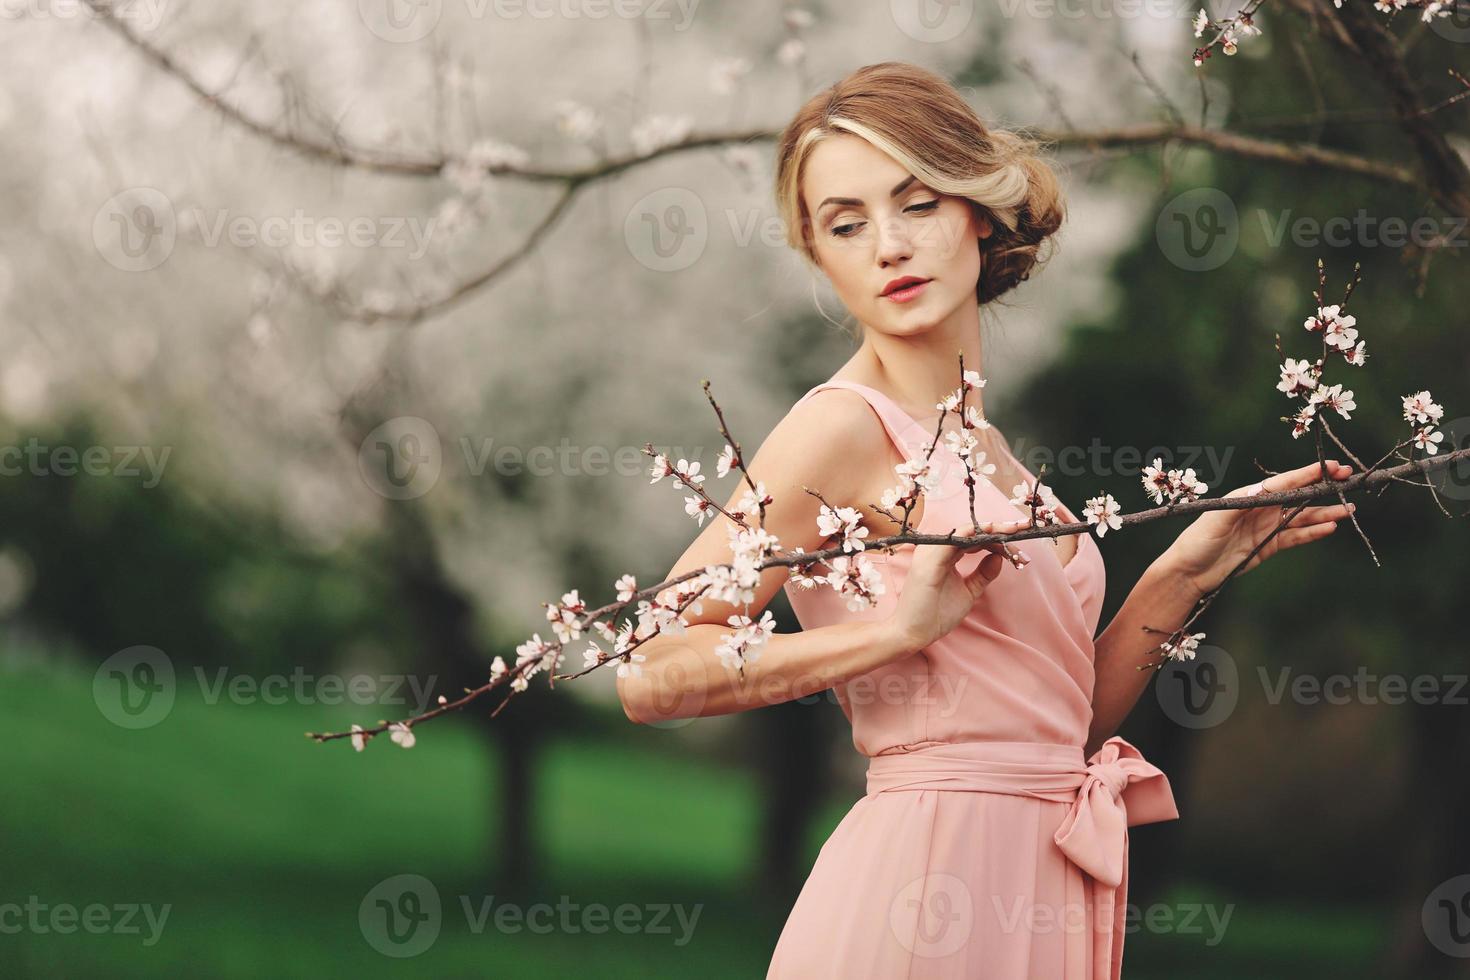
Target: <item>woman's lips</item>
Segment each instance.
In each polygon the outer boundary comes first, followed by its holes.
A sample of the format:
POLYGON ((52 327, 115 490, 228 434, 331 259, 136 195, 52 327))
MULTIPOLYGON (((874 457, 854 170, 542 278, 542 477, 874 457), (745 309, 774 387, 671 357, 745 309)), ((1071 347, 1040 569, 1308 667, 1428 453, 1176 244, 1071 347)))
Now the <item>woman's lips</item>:
POLYGON ((932 280, 926 280, 918 283, 913 283, 884 294, 882 298, 899 303, 905 303, 913 300, 920 296, 932 280))

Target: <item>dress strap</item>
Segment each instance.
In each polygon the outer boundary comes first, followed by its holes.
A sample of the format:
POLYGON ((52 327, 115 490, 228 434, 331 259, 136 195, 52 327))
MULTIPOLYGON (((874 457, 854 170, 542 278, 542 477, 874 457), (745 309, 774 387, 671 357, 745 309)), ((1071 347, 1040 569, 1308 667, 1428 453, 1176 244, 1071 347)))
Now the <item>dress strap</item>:
POLYGON ((864 398, 881 421, 887 433, 905 459, 921 455, 926 450, 930 440, 915 420, 901 409, 891 398, 875 388, 843 379, 830 379, 810 389, 796 404, 799 404, 820 390, 831 388, 844 388, 854 391, 864 398))

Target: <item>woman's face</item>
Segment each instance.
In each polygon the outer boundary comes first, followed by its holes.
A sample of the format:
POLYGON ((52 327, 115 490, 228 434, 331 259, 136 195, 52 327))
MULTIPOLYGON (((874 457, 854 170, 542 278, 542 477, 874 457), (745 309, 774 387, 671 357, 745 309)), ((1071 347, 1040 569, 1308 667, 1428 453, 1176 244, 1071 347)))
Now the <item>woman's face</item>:
POLYGON ((933 328, 963 304, 974 304, 982 259, 978 241, 992 232, 989 222, 968 199, 939 194, 924 186, 901 166, 866 141, 850 134, 839 134, 820 141, 808 157, 801 193, 812 222, 815 259, 850 312, 865 325, 889 334, 914 335, 933 328), (906 277, 928 281, 917 288, 893 289, 891 284, 906 277))

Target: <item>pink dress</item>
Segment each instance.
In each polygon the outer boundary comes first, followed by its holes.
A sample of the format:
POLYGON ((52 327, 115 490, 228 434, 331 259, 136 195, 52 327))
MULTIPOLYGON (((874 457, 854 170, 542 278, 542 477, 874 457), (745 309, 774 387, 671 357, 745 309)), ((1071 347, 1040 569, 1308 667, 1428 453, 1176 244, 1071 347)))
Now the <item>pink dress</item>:
MULTIPOLYGON (((1127 879, 1128 826, 1178 818, 1168 778, 1122 738, 1109 738, 1090 760, 1082 755, 1092 714, 1094 638, 1104 594, 1104 561, 1091 534, 1081 534, 1074 557, 1063 565, 1050 539, 1033 539, 1014 544, 1032 559, 1024 569, 1006 566, 964 620, 948 634, 915 655, 838 685, 836 695, 852 726, 854 746, 868 758, 867 789, 826 841, 783 928, 766 980, 960 980, 1099 980, 1120 977, 1127 879)), ((896 555, 871 554, 887 585, 875 606, 855 612, 826 585, 808 590, 787 582, 787 595, 803 628, 887 617, 896 602, 914 548, 905 546, 896 555)), ((926 498, 918 532, 941 533, 970 526, 963 463, 940 442, 933 459, 942 481, 926 498)), ((851 388, 866 399, 905 458, 921 457, 934 437, 880 391, 854 382, 832 380, 812 388, 802 400, 827 387, 851 388)), ((975 488, 979 521, 1023 519, 1006 494, 982 477, 975 488)), ((971 572, 984 555, 975 552, 956 563, 961 574, 971 572)))

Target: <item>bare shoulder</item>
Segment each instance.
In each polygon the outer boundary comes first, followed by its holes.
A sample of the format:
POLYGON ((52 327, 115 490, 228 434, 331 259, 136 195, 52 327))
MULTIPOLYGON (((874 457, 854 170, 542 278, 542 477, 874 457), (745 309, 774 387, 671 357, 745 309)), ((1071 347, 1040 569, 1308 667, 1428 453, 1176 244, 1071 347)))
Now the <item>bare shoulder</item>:
POLYGON ((890 455, 897 455, 876 412, 862 395, 847 388, 827 388, 815 393, 793 408, 768 435, 758 454, 763 469, 778 471, 785 480, 808 484, 835 498, 849 498, 866 491, 874 473, 883 471, 890 455))
MULTIPOLYGON (((817 519, 822 503, 807 488, 816 491, 833 506, 855 506, 875 493, 871 484, 883 471, 884 453, 892 450, 881 421, 858 393, 845 389, 823 389, 793 408, 772 430, 754 455, 743 460, 750 478, 772 498, 759 524, 787 549, 817 550, 827 542, 817 519)), ((738 529, 727 515, 743 509, 749 488, 744 478, 733 472, 728 477, 724 513, 715 513, 669 572, 670 579, 692 570, 729 561, 731 534, 738 529)), ((685 614, 690 623, 724 625, 731 614, 742 613, 756 618, 790 575, 787 566, 779 565, 762 570, 751 602, 738 608, 718 600, 705 601, 700 612, 685 614)), ((716 488, 706 487, 712 498, 716 488)))

